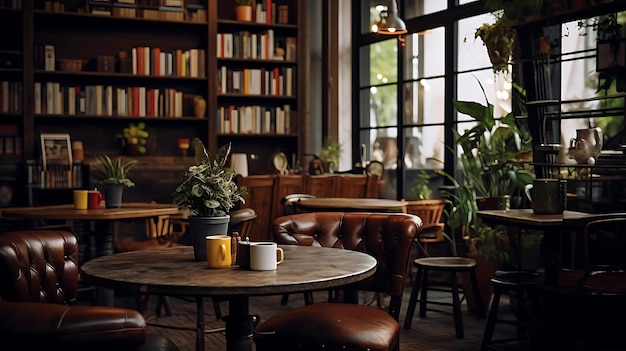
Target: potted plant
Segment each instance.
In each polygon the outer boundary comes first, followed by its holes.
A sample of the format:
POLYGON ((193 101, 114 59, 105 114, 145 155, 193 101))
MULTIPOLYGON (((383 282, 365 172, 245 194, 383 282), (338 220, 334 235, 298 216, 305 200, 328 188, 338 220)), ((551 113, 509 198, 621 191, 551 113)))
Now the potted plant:
POLYGON ((342 150, 342 147, 340 143, 331 139, 327 139, 324 145, 319 154, 319 158, 324 164, 327 173, 334 173, 338 166, 339 162, 339 157, 342 150))
POLYGON ((124 151, 126 155, 133 156, 137 156, 145 154, 147 151, 147 145, 149 134, 150 133, 146 130, 146 126, 144 122, 136 123, 130 123, 127 127, 123 128, 122 133, 118 134, 117 136, 121 143, 124 151))
POLYGON ((458 146, 461 146, 462 152, 460 159, 465 177, 479 198, 492 198, 497 207, 502 201, 502 196, 510 196, 513 206, 520 205, 525 185, 531 183, 534 178, 532 174, 524 169, 519 159, 532 150, 531 137, 528 133, 523 133, 517 124, 517 120, 512 112, 499 119, 494 118, 494 106, 488 102, 483 86, 478 82, 486 101, 486 105, 471 101, 454 101, 455 106, 459 112, 472 117, 475 123, 473 127, 462 134, 454 130, 458 146))
POLYGON ((504 73, 508 72, 508 66, 513 55, 513 51, 517 34, 515 27, 516 26, 531 18, 538 16, 542 7, 542 0, 525 0, 521 1, 513 0, 484 0, 485 9, 493 13, 496 18, 494 23, 485 23, 475 30, 475 39, 480 37, 487 49, 494 73, 504 73))
POLYGON ((107 155, 96 157, 96 161, 91 167, 91 176, 94 184, 102 185, 106 208, 117 208, 121 207, 123 191, 124 187, 132 187, 136 184, 128 178, 128 172, 137 165, 138 160, 131 160, 124 162, 120 156, 113 160, 107 155))
POLYGON ((236 4, 237 4, 236 9, 236 19, 239 21, 251 22, 252 20, 252 0, 235 0, 236 4))
POLYGON ((226 235, 230 217, 228 213, 238 202, 245 203, 245 188, 238 187, 234 180, 235 174, 232 169, 225 167, 231 148, 230 143, 219 148, 215 160, 211 161, 204 145, 199 138, 193 138, 192 144, 195 154, 195 164, 184 171, 181 184, 177 186, 173 194, 173 200, 178 206, 191 210, 188 218, 195 259, 199 261, 207 259, 205 237, 209 235, 226 235))

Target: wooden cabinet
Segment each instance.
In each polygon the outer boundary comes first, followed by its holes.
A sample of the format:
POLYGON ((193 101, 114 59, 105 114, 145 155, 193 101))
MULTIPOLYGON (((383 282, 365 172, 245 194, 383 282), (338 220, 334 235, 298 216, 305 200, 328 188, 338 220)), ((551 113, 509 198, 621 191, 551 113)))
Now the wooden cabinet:
MULTIPOLYGON (((267 23, 235 21, 235 1, 205 0, 165 1, 161 0, 104 1, 101 6, 91 6, 88 0, 22 1, 3 1, 2 4, 21 5, 0 7, 0 28, 11 35, 0 42, 0 135, 3 147, 0 156, 0 186, 6 184, 18 193, 25 187, 26 161, 38 163, 41 157, 40 134, 70 134, 71 142, 82 141, 85 161, 102 154, 117 155, 126 154, 120 136, 125 128, 143 123, 149 136, 144 146, 146 152, 135 157, 155 172, 143 172, 135 179, 145 191, 136 195, 136 200, 165 199, 174 187, 164 189, 159 164, 186 164, 187 160, 172 163, 171 158, 182 156, 177 139, 198 137, 204 141, 210 153, 214 154, 219 146, 232 141, 233 151, 248 153, 250 174, 271 173, 271 156, 279 150, 298 159, 304 142, 301 136, 305 113, 304 75, 306 63, 304 52, 306 38, 301 27, 307 3, 294 0, 274 0, 264 17, 267 23), (273 41, 263 41, 263 51, 266 56, 253 58, 248 56, 225 57, 218 49, 224 46, 221 34, 238 35, 243 32, 255 34, 257 38, 273 32, 273 41), (228 133, 218 112, 239 108, 243 111, 253 108, 267 111, 269 130, 242 130, 235 132, 230 126, 251 125, 243 116, 230 120, 228 133), (249 91, 249 80, 233 83, 233 72, 264 72, 263 91, 249 91), (289 40, 290 55, 266 55, 287 49, 289 40), (286 11, 278 24, 279 8, 286 11), (277 115, 282 117, 279 129, 276 124, 277 115)), ((229 50, 242 50, 242 39, 233 43, 229 50)), ((12 196, 18 200, 5 205, 23 205, 22 196, 12 196)))
POLYGON ((380 185, 378 177, 363 175, 331 175, 314 176, 308 175, 268 175, 244 177, 238 180, 238 184, 246 187, 248 194, 243 208, 253 208, 258 216, 253 222, 251 232, 251 240, 273 240, 271 232, 271 225, 276 218, 285 215, 284 205, 281 201, 283 197, 289 194, 302 193, 315 195, 321 197, 377 198, 380 185), (334 184, 341 184, 341 189, 337 188, 334 184))

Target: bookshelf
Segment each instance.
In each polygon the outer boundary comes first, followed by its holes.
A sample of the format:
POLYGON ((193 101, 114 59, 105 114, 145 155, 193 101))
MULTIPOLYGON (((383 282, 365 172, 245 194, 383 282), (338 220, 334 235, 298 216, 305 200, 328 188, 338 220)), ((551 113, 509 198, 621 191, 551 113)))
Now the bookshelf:
POLYGON ((233 152, 248 152, 250 174, 272 173, 271 156, 280 150, 298 160, 305 141, 301 136, 302 117, 305 108, 303 55, 305 39, 300 26, 306 4, 296 0, 270 0, 257 0, 260 12, 263 3, 275 12, 263 13, 268 23, 235 21, 235 2, 219 0, 6 0, 0 3, 0 28, 13 34, 0 43, 0 136, 2 147, 0 154, 0 188, 5 185, 13 190, 13 200, 3 204, 0 197, 0 206, 26 205, 25 196, 16 195, 39 185, 26 184, 27 171, 41 162, 41 148, 39 138, 41 134, 70 134, 71 142, 82 141, 85 165, 98 154, 123 155, 123 149, 119 136, 128 124, 143 122, 149 135, 145 146, 146 154, 136 157, 146 166, 135 181, 141 191, 128 191, 129 199, 134 201, 167 200, 177 182, 180 170, 194 161, 191 157, 181 157, 177 139, 200 137, 213 154, 222 143, 233 142, 233 152), (264 57, 225 57, 217 52, 218 33, 234 34, 243 31, 257 35, 272 33, 274 44, 284 48, 281 60, 269 48, 272 42, 264 41, 264 57), (260 90, 221 91, 220 73, 244 72, 267 76, 269 83, 260 90), (240 111, 237 121, 229 118, 228 129, 217 111, 240 111), (253 112, 267 119, 260 123, 253 119, 253 112))

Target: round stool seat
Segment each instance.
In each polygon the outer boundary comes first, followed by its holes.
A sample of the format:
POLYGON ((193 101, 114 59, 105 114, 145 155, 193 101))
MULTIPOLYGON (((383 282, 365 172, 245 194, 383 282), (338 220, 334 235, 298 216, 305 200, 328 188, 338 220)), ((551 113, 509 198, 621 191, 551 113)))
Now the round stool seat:
POLYGON ((429 257, 427 258, 419 258, 414 261, 414 266, 423 268, 431 270, 448 271, 469 271, 475 269, 477 264, 475 260, 469 258, 459 257, 429 257))
POLYGON ((399 340, 399 324, 391 315, 384 310, 364 305, 337 303, 318 303, 294 309, 284 312, 272 317, 255 328, 254 335, 257 350, 287 350, 291 351, 296 349, 315 350, 327 349, 332 350, 346 349, 351 350, 392 350, 396 347, 399 340))

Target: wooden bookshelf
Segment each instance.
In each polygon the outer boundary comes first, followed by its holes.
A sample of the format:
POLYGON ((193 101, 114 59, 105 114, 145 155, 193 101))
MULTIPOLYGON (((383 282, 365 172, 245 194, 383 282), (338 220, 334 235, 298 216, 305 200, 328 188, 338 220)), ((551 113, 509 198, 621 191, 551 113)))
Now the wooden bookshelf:
MULTIPOLYGON (((0 179, 5 179, 15 191, 27 187, 20 179, 26 171, 26 164, 40 161, 39 134, 70 134, 72 141, 83 141, 85 159, 104 154, 121 155, 122 148, 118 135, 129 123, 144 122, 150 135, 146 146, 149 163, 167 161, 181 155, 176 139, 199 137, 213 154, 222 143, 233 142, 233 152, 249 153, 251 174, 272 173, 270 158, 277 150, 301 158, 304 142, 299 126, 304 125, 306 59, 297 53, 305 53, 304 21, 306 4, 296 0, 273 0, 275 14, 265 16, 269 23, 235 21, 235 2, 216 0, 50 0, 14 1, 0 7, 0 28, 15 34, 0 42, 0 90, 0 97, 7 94, 0 102, 0 117, 3 125, 17 131, 12 135, 2 135, 2 140, 9 138, 14 147, 10 154, 0 153, 0 179), (234 33, 241 31, 253 33, 274 32, 276 44, 286 46, 289 37, 289 58, 225 59, 217 54, 217 33, 234 33), (227 70, 256 70, 272 73, 274 81, 266 94, 220 91, 217 85, 220 66, 227 70), (272 120, 271 129, 222 130, 217 110, 231 106, 267 111, 272 120), (205 100, 206 109, 195 109, 198 100, 205 100), (277 115, 282 118, 278 130, 274 122, 277 115), (278 22, 280 4, 282 9, 282 24, 278 22), (3 164, 22 164, 17 167, 2 167, 3 164)), ((145 200, 162 199, 171 193, 176 181, 169 178, 165 185, 157 172, 144 173, 134 181, 158 184, 157 194, 146 194, 145 200)), ((26 204, 18 199, 10 204, 26 204)), ((141 194, 135 200, 142 201, 141 194)))

